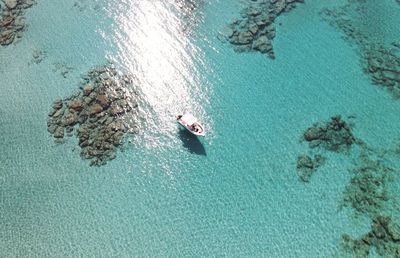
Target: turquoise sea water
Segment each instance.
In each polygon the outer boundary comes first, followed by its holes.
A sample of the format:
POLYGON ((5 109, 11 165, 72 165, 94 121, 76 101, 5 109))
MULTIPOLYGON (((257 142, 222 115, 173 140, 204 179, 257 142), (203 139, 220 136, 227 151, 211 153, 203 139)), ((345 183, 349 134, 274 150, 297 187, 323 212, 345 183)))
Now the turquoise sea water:
MULTIPOLYGON (((241 1, 199 1, 199 6, 193 10, 175 1, 97 1, 41 0, 26 12, 27 28, 20 43, 0 48, 0 257, 120 257, 153 256, 303 257, 341 257, 338 244, 341 234, 346 233, 356 237, 369 231, 371 221, 365 216, 356 217, 350 209, 338 210, 342 193, 351 176, 348 170, 359 153, 356 147, 348 155, 324 153, 328 161, 313 176, 308 185, 299 180, 296 171, 297 155, 309 149, 300 139, 304 130, 316 122, 329 119, 332 115, 354 116, 354 134, 372 146, 382 148, 395 145, 400 137, 400 101, 393 99, 388 92, 372 84, 361 68, 356 48, 344 40, 339 32, 321 19, 319 14, 322 7, 341 5, 346 1, 311 0, 277 19, 277 35, 273 42, 276 58, 272 60, 258 53, 237 53, 226 43, 220 41, 217 37, 246 4, 241 1), (96 65, 103 65, 108 60, 113 61, 119 69, 135 74, 143 101, 140 108, 145 120, 139 133, 117 153, 117 158, 101 167, 90 167, 88 161, 80 159, 76 137, 71 137, 63 144, 55 144, 47 131, 46 118, 52 103, 56 98, 67 96, 78 89, 80 76, 96 65), (205 125, 208 135, 199 141, 179 129, 173 117, 185 110, 194 113, 205 125), (35 48, 45 52, 43 61, 37 64, 32 61, 32 52, 35 48), (63 76, 62 69, 70 71, 63 76)), ((373 32, 391 40, 400 36, 400 6, 394 1, 379 1, 379 5, 388 15, 377 15, 376 23, 382 22, 385 29, 373 28, 373 32)), ((390 185, 395 193, 400 183, 390 185)))

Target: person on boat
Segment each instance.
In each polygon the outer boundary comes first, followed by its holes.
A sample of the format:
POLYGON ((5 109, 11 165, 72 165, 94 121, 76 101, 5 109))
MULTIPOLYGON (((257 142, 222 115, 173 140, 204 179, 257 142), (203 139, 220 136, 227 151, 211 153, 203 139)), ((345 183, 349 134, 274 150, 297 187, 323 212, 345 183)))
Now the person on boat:
POLYGON ((177 120, 181 119, 182 115, 178 115, 177 118, 177 120))

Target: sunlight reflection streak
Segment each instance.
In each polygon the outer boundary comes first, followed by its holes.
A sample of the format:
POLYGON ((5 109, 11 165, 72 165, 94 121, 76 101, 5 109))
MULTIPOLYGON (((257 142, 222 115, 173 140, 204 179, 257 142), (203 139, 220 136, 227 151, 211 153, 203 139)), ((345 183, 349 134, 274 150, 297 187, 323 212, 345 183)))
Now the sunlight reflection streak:
POLYGON ((201 119, 205 117, 205 112, 201 104, 208 103, 207 92, 202 90, 203 77, 197 69, 198 65, 203 63, 201 50, 196 47, 188 36, 183 33, 185 25, 173 3, 158 1, 125 1, 119 6, 120 10, 116 19, 117 26, 115 29, 117 45, 119 49, 118 59, 123 60, 124 65, 136 76, 142 93, 148 105, 143 110, 146 115, 147 128, 144 137, 149 138, 144 142, 148 147, 153 148, 176 143, 177 126, 175 120, 176 115, 185 111, 193 113, 201 119))

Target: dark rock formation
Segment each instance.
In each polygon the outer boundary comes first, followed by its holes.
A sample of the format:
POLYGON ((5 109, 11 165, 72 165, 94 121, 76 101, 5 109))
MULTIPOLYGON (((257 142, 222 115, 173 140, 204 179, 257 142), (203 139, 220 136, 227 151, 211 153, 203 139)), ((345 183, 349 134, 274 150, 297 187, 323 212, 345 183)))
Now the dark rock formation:
MULTIPOLYGON (((388 182, 393 174, 399 170, 388 166, 393 163, 386 162, 385 157, 391 152, 386 150, 378 153, 362 143, 360 145, 362 153, 359 160, 360 164, 352 171, 352 177, 344 192, 343 205, 354 208, 357 214, 368 215, 372 220, 371 232, 355 240, 345 233, 342 237, 342 245, 350 257, 368 257, 373 246, 379 257, 400 257, 399 227, 397 223, 392 222, 393 218, 381 216, 382 212, 387 209, 388 200, 392 195, 388 186, 388 182), (369 156, 379 156, 373 159, 369 156)), ((325 9, 322 13, 323 18, 340 31, 348 42, 356 47, 360 57, 360 63, 364 72, 368 75, 374 84, 384 87, 396 98, 400 98, 400 44, 396 42, 388 44, 368 31, 368 27, 363 26, 360 17, 365 18, 367 14, 366 9, 368 3, 364 0, 348 0, 347 4, 341 7, 325 9)))
POLYGON ((321 13, 324 19, 337 29, 342 32, 346 40, 356 45, 359 52, 361 65, 364 72, 370 77, 372 82, 376 84, 385 87, 395 98, 400 98, 400 52, 399 43, 394 42, 390 45, 380 42, 366 31, 360 26, 361 23, 357 21, 357 17, 365 17, 364 8, 365 1, 361 1, 349 0, 345 6, 337 8, 324 9, 321 13))
POLYGON ((374 216, 382 210, 384 203, 388 200, 388 196, 386 184, 393 169, 387 166, 380 161, 371 160, 367 157, 361 157, 362 162, 358 167, 352 170, 353 176, 344 191, 343 205, 354 208, 358 213, 362 213, 374 216))
POLYGON ((22 37, 22 31, 24 30, 25 26, 24 14, 26 9, 32 6, 36 2, 33 0, 3 0, 4 4, 0 17, 0 45, 6 46, 12 43, 16 39, 22 37))
POLYGON ((370 47, 369 49, 365 50, 363 58, 364 64, 364 69, 365 73, 369 74, 374 84, 380 85, 384 87, 392 93, 395 98, 400 98, 400 54, 399 49, 393 48, 389 49, 382 46, 375 47, 370 47))
POLYGON ((236 19, 229 24, 227 31, 224 36, 232 45, 237 52, 252 51, 257 51, 267 55, 271 58, 276 58, 273 50, 272 41, 275 36, 275 28, 274 23, 276 18, 283 13, 291 10, 297 5, 295 4, 305 2, 302 0, 276 0, 266 1, 262 0, 260 1, 251 1, 248 7, 241 12, 241 18, 236 19))
POLYGON ((327 150, 336 152, 340 152, 347 151, 355 141, 355 138, 352 133, 350 126, 346 122, 341 119, 341 116, 333 116, 329 122, 316 123, 311 127, 307 129, 304 133, 304 138, 309 144, 310 148, 321 147, 327 150))
POLYGON ((394 165, 390 161, 393 157, 387 155, 396 155, 395 152, 384 150, 382 152, 369 147, 364 143, 360 145, 361 149, 361 153, 358 166, 352 170, 352 177, 349 183, 345 188, 343 195, 343 206, 353 208, 357 214, 367 215, 372 220, 371 231, 357 239, 354 239, 347 234, 343 234, 341 244, 345 253, 352 257, 368 257, 372 247, 376 250, 379 257, 400 257, 400 228, 398 224, 394 222, 393 217, 387 216, 382 216, 382 214, 393 214, 392 208, 389 202, 389 197, 393 197, 393 194, 397 195, 397 192, 389 193, 390 189, 388 183, 394 178, 393 175, 397 174, 399 170, 388 166, 388 164, 394 165))
POLYGON ((364 235, 358 239, 354 239, 350 236, 346 234, 342 234, 342 247, 348 252, 354 254, 354 257, 368 257, 371 248, 374 247, 377 251, 378 255, 382 257, 400 257, 400 225, 393 223, 390 217, 378 215, 373 220, 370 232, 364 235))
MULTIPOLYGON (((320 147, 328 151, 341 152, 347 152, 350 148, 352 144, 356 142, 356 140, 352 133, 350 126, 346 122, 342 120, 341 116, 333 116, 329 122, 320 122, 307 129, 303 134, 303 139, 309 143, 309 147, 312 148, 320 147)), ((320 155, 316 155, 312 158, 304 154, 300 154, 297 159, 297 172, 300 179, 304 182, 309 182, 312 175, 318 167, 324 164, 326 158, 320 155)))
POLYGON ((322 165, 325 161, 325 157, 324 157, 320 155, 315 155, 313 159, 309 156, 305 154, 302 154, 298 156, 297 163, 297 171, 300 179, 304 182, 309 182, 312 175, 316 170, 318 167, 322 165))
POLYGON ((66 63, 62 62, 55 62, 57 63, 53 63, 53 70, 55 73, 59 73, 63 78, 67 78, 68 74, 70 74, 71 71, 73 71, 73 67, 68 66, 66 63))
MULTIPOLYGON (((75 8, 79 11, 81 12, 94 10, 96 11, 100 9, 101 7, 97 1, 89 0, 74 0, 73 3, 73 8, 75 8)), ((71 2, 72 4, 72 1, 71 2)))
POLYGON ((32 62, 36 64, 38 64, 42 62, 46 57, 47 56, 46 51, 38 49, 33 49, 32 52, 32 62))
POLYGON ((91 165, 103 165, 108 161, 114 158, 117 147, 121 145, 124 136, 128 133, 136 133, 138 126, 136 122, 138 117, 137 113, 138 109, 137 94, 133 91, 133 77, 126 75, 120 75, 112 66, 104 66, 92 70, 86 75, 80 91, 70 97, 56 100, 49 114, 48 123, 48 130, 58 142, 62 142, 65 134, 70 135, 75 131, 77 137, 81 148, 81 157, 91 160, 91 165))

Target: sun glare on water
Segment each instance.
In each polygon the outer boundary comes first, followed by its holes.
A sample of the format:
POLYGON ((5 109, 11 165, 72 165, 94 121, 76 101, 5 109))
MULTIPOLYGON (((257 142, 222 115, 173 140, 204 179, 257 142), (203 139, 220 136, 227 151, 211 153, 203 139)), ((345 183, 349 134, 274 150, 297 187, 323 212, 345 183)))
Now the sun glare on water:
MULTIPOLYGON (((124 9, 116 19, 119 27, 116 35, 118 39, 119 57, 127 68, 137 77, 140 88, 149 107, 145 112, 151 112, 149 126, 156 126, 161 134, 170 135, 176 126, 175 116, 183 112, 191 112, 200 117, 203 113, 198 92, 199 76, 193 61, 200 51, 190 42, 190 38, 183 32, 185 25, 183 20, 179 17, 179 13, 173 5, 160 1, 128 1, 119 6, 124 9)), ((152 130, 155 128, 147 128, 152 130)))

